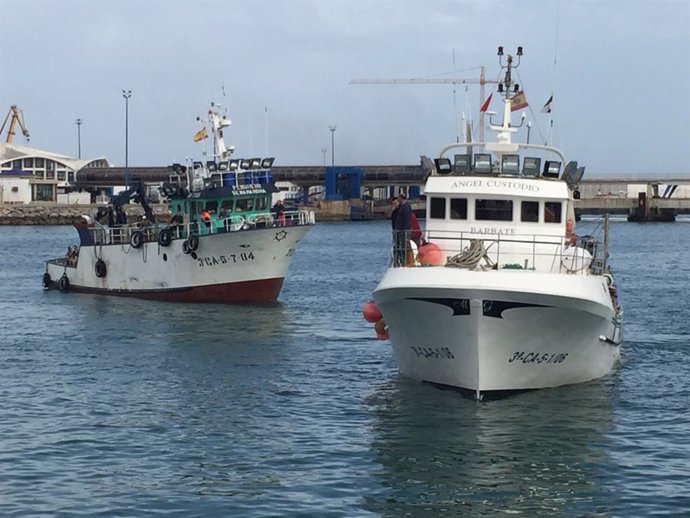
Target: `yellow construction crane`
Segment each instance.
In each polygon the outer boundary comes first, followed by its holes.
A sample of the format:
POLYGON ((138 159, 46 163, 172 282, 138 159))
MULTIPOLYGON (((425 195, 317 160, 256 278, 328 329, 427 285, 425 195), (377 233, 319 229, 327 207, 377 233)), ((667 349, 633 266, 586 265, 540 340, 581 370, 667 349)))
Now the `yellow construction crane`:
POLYGON ((12 105, 9 110, 0 128, 0 134, 1 136, 8 121, 11 118, 5 142, 9 144, 11 143, 15 134, 15 126, 19 123, 23 136, 29 141, 30 136, 23 119, 23 112, 16 105, 12 105))
MULTIPOLYGON (((477 79, 451 78, 422 78, 400 79, 354 79, 350 81, 350 84, 432 84, 451 84, 455 85, 468 84, 480 84, 480 102, 483 102, 485 93, 484 88, 484 84, 499 83, 499 80, 485 79, 485 69, 482 65, 480 68, 480 77, 477 79)), ((483 126, 484 112, 480 112, 480 141, 483 141, 483 126)))

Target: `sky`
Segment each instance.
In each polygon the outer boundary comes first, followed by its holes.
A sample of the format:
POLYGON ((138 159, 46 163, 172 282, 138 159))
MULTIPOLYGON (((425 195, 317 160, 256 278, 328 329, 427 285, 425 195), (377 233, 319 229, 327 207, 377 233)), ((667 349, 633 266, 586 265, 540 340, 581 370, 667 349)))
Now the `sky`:
MULTIPOLYGON (((587 177, 654 176, 690 177, 690 0, 174 0, 0 0, 2 31, 0 42, 0 116, 13 104, 22 109, 33 147, 76 157, 78 145, 76 119, 80 117, 82 157, 106 157, 112 165, 125 165, 125 102, 121 90, 132 90, 128 108, 128 154, 130 166, 164 166, 190 158, 200 159, 211 143, 192 140, 212 101, 222 105, 233 125, 226 132, 226 143, 236 146, 235 157, 276 156, 276 165, 320 165, 331 162, 333 135, 336 165, 419 165, 420 155, 435 156, 443 145, 457 140, 463 114, 477 124, 481 100, 479 85, 352 85, 351 79, 462 78, 476 80, 483 65, 488 79, 497 79, 500 69, 496 49, 500 45, 510 54, 520 45, 525 49, 517 74, 527 99, 526 120, 531 122, 530 142, 545 143, 551 118, 540 110, 552 93, 553 134, 549 142, 561 148, 569 159, 587 167, 587 177)), ((494 94, 490 110, 501 112, 498 96, 494 94)), ((13 143, 27 145, 23 137, 17 134, 13 143)), ((516 139, 527 139, 524 125, 516 139)), ((486 96, 496 85, 486 85, 486 96)))

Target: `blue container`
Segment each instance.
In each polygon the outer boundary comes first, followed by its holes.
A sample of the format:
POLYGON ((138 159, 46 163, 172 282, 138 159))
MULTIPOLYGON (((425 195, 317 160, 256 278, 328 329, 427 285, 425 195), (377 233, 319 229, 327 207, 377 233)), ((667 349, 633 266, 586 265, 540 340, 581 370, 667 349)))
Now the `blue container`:
POLYGON ((223 173, 222 176, 222 182, 223 186, 234 186, 235 184, 235 173, 223 173))

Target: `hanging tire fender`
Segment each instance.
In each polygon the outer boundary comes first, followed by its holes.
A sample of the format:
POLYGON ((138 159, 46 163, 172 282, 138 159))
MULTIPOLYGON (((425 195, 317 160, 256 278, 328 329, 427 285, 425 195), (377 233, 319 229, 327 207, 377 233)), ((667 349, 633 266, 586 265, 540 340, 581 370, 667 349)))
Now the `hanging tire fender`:
POLYGON ((198 249, 199 245, 199 237, 195 235, 191 235, 193 236, 190 236, 187 242, 188 242, 188 246, 190 251, 195 251, 198 249))
POLYGON ((169 227, 167 228, 163 228, 159 233, 159 244, 164 247, 165 247, 169 246, 172 240, 172 233, 170 228, 169 227))
POLYGON ((45 289, 50 288, 51 283, 52 279, 49 273, 45 272, 42 279, 42 285, 45 289))
POLYGON ((95 264, 95 270, 96 276, 100 278, 104 278, 107 274, 107 269, 106 264, 102 259, 98 259, 95 264))
POLYGON ((137 248, 135 249, 141 248, 144 242, 144 236, 142 231, 137 230, 137 231, 132 232, 131 236, 130 237, 130 244, 133 248, 137 248))
POLYGON ((61 292, 68 292, 70 288, 70 283, 69 279, 66 274, 62 274, 64 275, 59 279, 58 283, 58 287, 61 292))

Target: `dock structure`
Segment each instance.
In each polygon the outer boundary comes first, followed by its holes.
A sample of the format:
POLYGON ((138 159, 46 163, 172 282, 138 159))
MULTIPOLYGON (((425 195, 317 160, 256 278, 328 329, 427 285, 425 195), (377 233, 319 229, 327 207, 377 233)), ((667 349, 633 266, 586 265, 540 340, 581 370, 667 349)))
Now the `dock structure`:
MULTIPOLYGON (((676 175, 639 177, 591 178, 582 180, 578 189, 580 198, 576 202, 575 207, 577 215, 600 214, 624 214, 631 221, 673 221, 678 214, 690 214, 690 173, 676 175)), ((359 175, 358 182, 362 193, 373 199, 390 197, 391 193, 402 189, 411 192, 421 192, 427 175, 420 165, 364 165, 351 167, 339 166, 338 171, 351 169, 359 175)), ((272 171, 274 182, 290 182, 300 187, 306 193, 312 188, 326 186, 330 168, 321 166, 273 166, 272 171)), ((79 172, 74 185, 78 188, 105 188, 124 185, 125 167, 94 167, 79 172)), ((129 181, 141 181, 147 183, 158 183, 167 180, 170 172, 170 167, 128 167, 129 181)), ((346 199, 349 195, 338 199, 346 199)))

